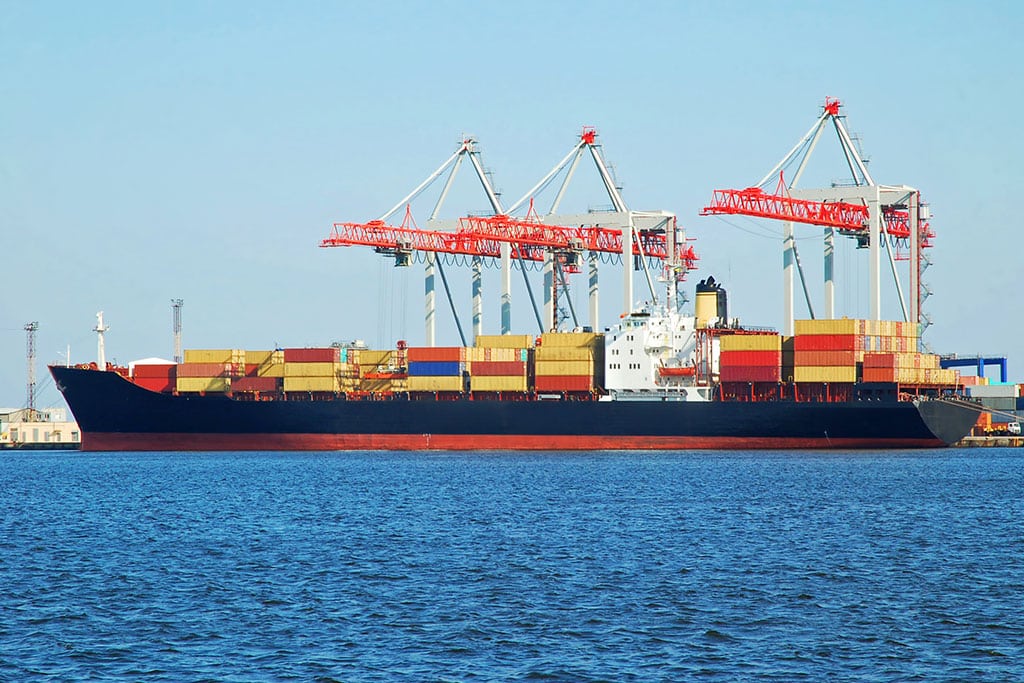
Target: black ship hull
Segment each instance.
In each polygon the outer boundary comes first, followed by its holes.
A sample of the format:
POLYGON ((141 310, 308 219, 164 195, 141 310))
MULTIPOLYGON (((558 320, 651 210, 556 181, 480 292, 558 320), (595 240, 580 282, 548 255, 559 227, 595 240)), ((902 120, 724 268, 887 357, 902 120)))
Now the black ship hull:
POLYGON ((81 428, 83 451, 130 450, 555 450, 921 448, 948 446, 965 436, 974 424, 978 413, 965 405, 949 401, 759 402, 644 400, 413 400, 405 396, 391 400, 242 400, 221 395, 178 396, 147 391, 113 372, 53 366, 51 372, 81 428))

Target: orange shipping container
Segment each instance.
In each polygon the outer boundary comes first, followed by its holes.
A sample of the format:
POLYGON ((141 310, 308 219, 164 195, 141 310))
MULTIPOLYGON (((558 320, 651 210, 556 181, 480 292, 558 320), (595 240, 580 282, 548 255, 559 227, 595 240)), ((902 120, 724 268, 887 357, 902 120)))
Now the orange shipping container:
POLYGON ((798 351, 865 351, 865 336, 859 335, 819 334, 821 335, 800 335, 793 337, 793 350, 798 351))
POLYGON ((802 351, 798 350, 794 352, 794 364, 796 367, 819 366, 835 366, 848 367, 855 366, 857 362, 858 352, 854 351, 802 351))
POLYGON ((408 362, 416 362, 420 361, 435 362, 465 362, 467 353, 466 347, 409 347, 406 352, 406 358, 408 362))

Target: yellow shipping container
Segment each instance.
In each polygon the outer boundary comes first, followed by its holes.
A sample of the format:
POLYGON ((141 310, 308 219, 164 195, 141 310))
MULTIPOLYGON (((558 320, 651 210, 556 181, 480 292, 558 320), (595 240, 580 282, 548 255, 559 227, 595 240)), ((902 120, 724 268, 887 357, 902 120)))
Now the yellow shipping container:
POLYGON ((730 334, 720 336, 720 351, 780 351, 782 347, 782 336, 775 334, 746 334, 734 335, 730 334))
POLYGON ((593 376, 594 372, 594 364, 593 360, 537 360, 535 363, 535 374, 539 376, 593 376))
POLYGON ((471 377, 470 382, 471 391, 490 391, 513 392, 526 392, 528 389, 526 376, 483 376, 481 377, 471 377))
POLYGON ((391 350, 376 350, 360 349, 358 355, 358 364, 361 366, 387 366, 392 360, 395 352, 391 350))
POLYGON ((851 383, 857 381, 857 368, 853 366, 798 366, 793 368, 793 377, 795 382, 808 382, 851 383))
POLYGON ((272 363, 261 365, 257 370, 256 375, 262 377, 269 377, 280 378, 284 377, 284 372, 285 366, 283 362, 277 363, 272 363))
POLYGON ((408 390, 408 384, 406 379, 359 379, 356 389, 360 391, 380 393, 393 392, 404 392, 408 390))
POLYGON ((323 362, 292 362, 283 364, 285 378, 292 377, 336 377, 340 372, 342 367, 339 363, 323 362))
POLYGON ((599 333, 545 333, 541 335, 541 347, 590 347, 598 345, 603 345, 603 335, 599 333))
POLYGON ((536 361, 585 361, 594 359, 594 349, 587 347, 582 348, 570 347, 546 347, 543 346, 535 348, 534 352, 536 361))
POLYGON ((324 377, 296 376, 285 376, 283 386, 285 392, 303 392, 307 391, 322 392, 335 392, 340 391, 340 381, 336 376, 324 377))
POLYGON ((176 388, 179 393, 209 392, 214 393, 222 393, 227 392, 230 388, 230 379, 223 377, 193 378, 192 377, 178 377, 176 380, 176 388))
POLYGON ((430 392, 443 391, 454 391, 461 392, 463 389, 463 381, 462 377, 444 376, 410 376, 407 381, 409 391, 426 391, 430 392))
POLYGON ((924 374, 922 370, 918 368, 897 367, 896 372, 896 378, 897 382, 905 384, 920 384, 924 382, 924 374))
POLYGON ((521 349, 533 347, 533 338, 529 335, 478 335, 475 340, 475 347, 486 348, 498 348, 521 349))
POLYGON ((245 350, 244 353, 245 364, 250 365, 260 365, 271 362, 274 354, 273 350, 261 351, 245 350))
POLYGON ((497 347, 473 347, 467 349, 467 360, 471 362, 476 361, 486 361, 509 362, 525 361, 527 357, 527 352, 525 348, 497 347))
POLYGON ((186 349, 184 352, 184 363, 245 363, 245 351, 232 349, 186 349))
POLYGON ((865 321, 861 319, 842 318, 838 319, 794 320, 794 331, 797 336, 806 335, 819 335, 823 334, 836 335, 865 335, 865 321))

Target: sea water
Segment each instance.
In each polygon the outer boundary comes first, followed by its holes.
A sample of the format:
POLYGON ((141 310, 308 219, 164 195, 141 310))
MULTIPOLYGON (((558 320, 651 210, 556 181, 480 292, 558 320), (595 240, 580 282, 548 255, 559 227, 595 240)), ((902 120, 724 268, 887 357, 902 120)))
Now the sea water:
POLYGON ((1024 679, 1024 451, 994 449, 855 453, 334 453, 7 453, 0 456, 0 680, 249 681, 817 681, 1014 681, 1024 679))

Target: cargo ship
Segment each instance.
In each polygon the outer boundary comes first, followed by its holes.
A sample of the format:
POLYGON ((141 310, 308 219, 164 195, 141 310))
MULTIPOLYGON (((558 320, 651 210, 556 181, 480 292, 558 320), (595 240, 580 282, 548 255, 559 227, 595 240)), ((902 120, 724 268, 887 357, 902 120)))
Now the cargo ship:
POLYGON ((722 288, 705 280, 698 288, 694 316, 643 306, 600 334, 586 330, 529 335, 480 335, 472 347, 410 347, 400 342, 392 349, 370 349, 360 343, 253 351, 238 349, 186 349, 182 363, 149 360, 125 367, 51 366, 50 370, 81 428, 83 451, 152 450, 599 450, 766 449, 884 449, 945 447, 967 435, 978 419, 978 406, 959 398, 959 374, 939 368, 938 357, 920 352, 916 323, 854 319, 796 321, 795 336, 785 337, 772 330, 744 328, 727 316, 722 288))

